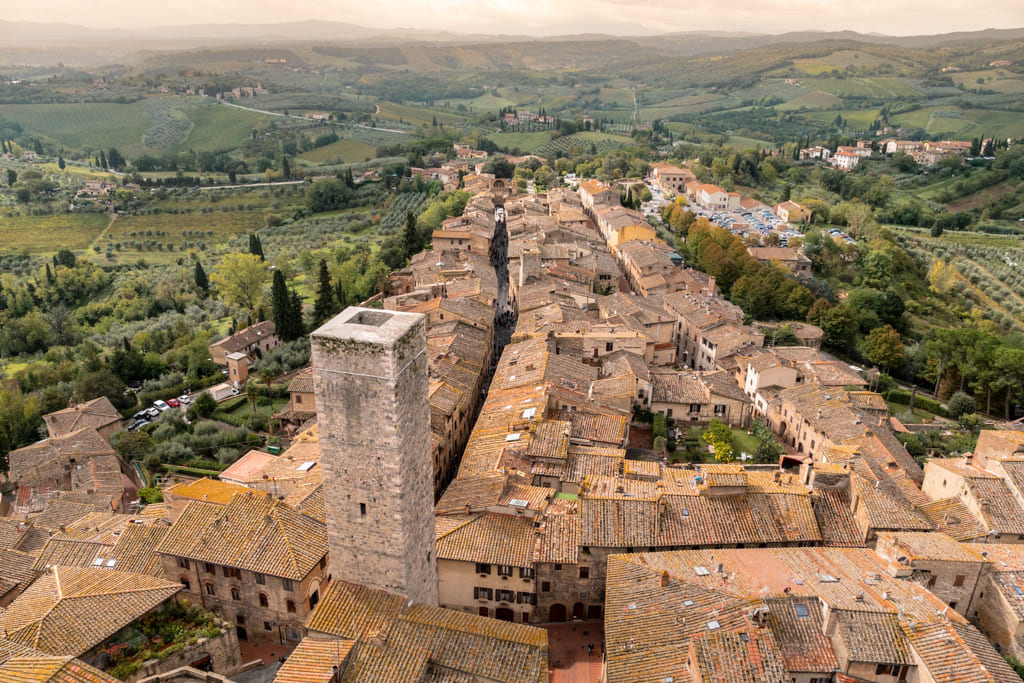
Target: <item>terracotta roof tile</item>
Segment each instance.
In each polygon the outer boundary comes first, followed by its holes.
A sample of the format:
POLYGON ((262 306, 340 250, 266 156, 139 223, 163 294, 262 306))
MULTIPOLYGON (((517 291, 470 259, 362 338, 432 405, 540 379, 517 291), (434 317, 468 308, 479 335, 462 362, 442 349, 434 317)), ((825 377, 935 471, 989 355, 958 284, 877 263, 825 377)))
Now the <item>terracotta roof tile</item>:
POLYGON ((250 491, 243 494, 236 494, 226 506, 191 501, 157 549, 159 553, 297 580, 305 578, 327 553, 327 535, 326 526, 261 492, 250 491))
POLYGON ((491 513, 482 515, 438 537, 436 543, 438 560, 451 560, 528 567, 532 566, 535 541, 535 533, 532 519, 522 517, 491 513))
POLYGON ((36 581, 0 615, 0 629, 6 632, 9 638, 51 654, 80 655, 177 593, 182 586, 152 576, 87 568, 62 567, 52 569, 36 581))

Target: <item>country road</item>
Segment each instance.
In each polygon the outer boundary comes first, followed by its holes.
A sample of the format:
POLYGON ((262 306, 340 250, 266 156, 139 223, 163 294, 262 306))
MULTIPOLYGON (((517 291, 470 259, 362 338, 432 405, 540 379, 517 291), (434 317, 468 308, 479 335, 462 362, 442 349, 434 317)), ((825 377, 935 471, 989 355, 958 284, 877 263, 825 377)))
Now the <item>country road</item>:
MULTIPOLYGON (((276 112, 249 107, 220 100, 214 100, 220 103, 227 106, 262 114, 286 118, 291 118, 306 121, 312 121, 304 116, 276 112)), ((401 134, 412 135, 409 131, 371 126, 363 124, 343 124, 339 122, 329 122, 334 125, 341 126, 347 126, 364 128, 370 130, 376 130, 401 134)), ((376 111, 379 112, 379 104, 376 111)))

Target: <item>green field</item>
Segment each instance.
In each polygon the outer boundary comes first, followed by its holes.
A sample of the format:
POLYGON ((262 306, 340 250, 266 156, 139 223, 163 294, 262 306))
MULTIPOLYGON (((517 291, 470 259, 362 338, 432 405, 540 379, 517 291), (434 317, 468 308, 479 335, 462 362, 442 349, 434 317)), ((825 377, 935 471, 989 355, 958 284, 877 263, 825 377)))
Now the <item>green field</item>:
POLYGON ((492 111, 496 112, 503 108, 516 106, 517 102, 492 92, 489 92, 472 99, 445 100, 452 108, 457 107, 461 104, 471 111, 478 112, 488 112, 492 111))
POLYGON ((819 108, 826 109, 843 106, 843 100, 835 95, 818 90, 815 90, 802 95, 787 102, 776 105, 776 109, 785 111, 792 110, 797 110, 802 108, 811 109, 815 109, 819 108))
POLYGON ((141 144, 143 134, 150 124, 140 103, 122 104, 98 103, 94 104, 34 104, 0 105, 0 116, 18 123, 27 131, 54 139, 60 144, 70 148, 93 150, 112 147, 121 148, 141 144))
POLYGON ((115 261, 133 261, 141 257, 151 261, 168 261, 176 259, 182 251, 192 248, 202 251, 223 243, 236 234, 244 234, 255 231, 265 224, 265 212, 261 210, 247 211, 216 211, 211 213, 165 214, 132 216, 128 215, 120 216, 100 243, 101 249, 111 248, 115 261), (114 247, 119 242, 121 249, 114 247))
POLYGON ((185 109, 185 114, 194 125, 194 127, 182 144, 183 148, 198 150, 215 150, 232 148, 241 144, 250 138, 252 129, 259 124, 268 120, 268 116, 231 107, 211 103, 205 106, 196 106, 185 109))
POLYGON ((816 112, 812 112, 805 114, 806 117, 823 123, 830 124, 834 121, 837 115, 841 115, 848 122, 849 126, 854 129, 867 130, 873 121, 877 118, 879 109, 866 109, 864 110, 835 110, 816 112))
POLYGON ((355 140, 340 140, 331 144, 302 153, 300 159, 314 164, 335 163, 352 163, 363 162, 366 158, 375 159, 377 147, 355 140))
POLYGON ((983 109, 959 109, 947 106, 924 108, 890 117, 891 121, 903 127, 915 127, 924 128, 928 133, 938 135, 955 135, 961 138, 969 138, 984 135, 994 135, 1000 137, 1018 136, 1024 132, 1024 116, 1017 112, 983 109))
POLYGON ((866 97, 895 98, 921 95, 920 91, 898 78, 880 78, 819 78, 807 79, 803 84, 806 88, 818 90, 841 97, 866 97))
POLYGON ((725 144, 731 147, 742 150, 753 149, 769 148, 773 146, 773 142, 746 137, 733 135, 728 138, 725 144))
POLYGON ((125 154, 137 154, 165 148, 201 150, 232 149, 249 139, 253 127, 267 119, 265 115, 225 106, 197 98, 164 96, 133 103, 0 105, 0 116, 18 122, 30 133, 52 139, 63 146, 88 152, 115 147, 125 154))
POLYGON ((550 141, 550 137, 549 133, 545 131, 540 132, 524 133, 496 133, 489 136, 490 140, 500 147, 508 149, 518 149, 525 153, 532 153, 550 141))
POLYGON ((110 222, 110 214, 62 214, 47 216, 32 216, 0 217, 0 254, 25 252, 32 253, 44 253, 55 252, 62 248, 77 250, 86 249, 110 222))
POLYGON ((396 122, 400 120, 407 124, 415 126, 423 125, 430 126, 435 118, 439 123, 449 125, 458 125, 467 120, 465 116, 441 110, 397 104, 390 102, 380 102, 378 119, 382 121, 391 121, 396 122))

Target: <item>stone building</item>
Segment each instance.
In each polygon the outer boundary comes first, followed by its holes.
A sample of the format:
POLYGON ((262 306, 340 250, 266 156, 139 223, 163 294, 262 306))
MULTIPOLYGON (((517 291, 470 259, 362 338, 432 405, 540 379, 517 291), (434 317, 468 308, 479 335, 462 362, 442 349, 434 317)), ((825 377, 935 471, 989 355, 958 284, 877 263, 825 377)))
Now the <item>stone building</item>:
POLYGON ((394 592, 426 605, 437 605, 438 596, 433 514, 434 485, 431 444, 424 315, 350 307, 312 333, 312 354, 332 574, 358 584, 394 592))
MULTIPOLYGON (((504 620, 528 623, 537 600, 533 559, 535 537, 533 520, 529 517, 493 513, 469 517, 438 517, 438 527, 453 525, 452 529, 439 533, 437 542, 440 606, 504 620)), ((512 499, 513 504, 528 502, 512 499)))
POLYGON ((262 354, 280 344, 273 321, 262 321, 243 329, 210 345, 209 350, 212 360, 219 365, 227 365, 227 356, 232 353, 242 353, 254 360, 258 354, 262 354))
POLYGON ((251 490, 233 496, 227 506, 197 501, 190 502, 157 548, 165 577, 184 586, 181 594, 190 601, 216 611, 235 624, 240 640, 281 642, 301 640, 304 619, 319 602, 322 585, 327 582, 327 533, 324 524, 297 511, 267 494, 251 490))
POLYGON ((85 428, 94 428, 105 439, 109 441, 113 434, 122 429, 122 419, 120 414, 107 397, 101 397, 61 410, 50 413, 43 416, 47 429, 49 437, 60 437, 85 428))
POLYGON ((969 618, 974 607, 972 603, 985 571, 986 561, 982 555, 955 541, 945 534, 926 532, 880 532, 876 546, 876 552, 891 563, 890 573, 898 577, 914 577, 952 609, 956 610, 969 618))

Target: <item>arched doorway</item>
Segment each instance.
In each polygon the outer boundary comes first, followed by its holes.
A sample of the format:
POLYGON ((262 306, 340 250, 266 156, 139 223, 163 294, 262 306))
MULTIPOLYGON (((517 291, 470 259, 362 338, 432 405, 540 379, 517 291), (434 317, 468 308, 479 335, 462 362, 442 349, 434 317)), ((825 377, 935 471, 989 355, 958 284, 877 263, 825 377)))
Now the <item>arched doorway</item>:
POLYGON ((585 606, 581 603, 575 603, 573 607, 573 611, 572 616, 573 619, 578 619, 582 620, 584 618, 585 610, 585 606))
POLYGON ((602 615, 602 609, 601 605, 589 605, 587 613, 587 619, 601 619, 602 615))
POLYGON ((495 616, 497 619, 511 622, 514 621, 514 613, 512 609, 503 607, 496 608, 495 616))
POLYGON ((245 628, 240 626, 236 626, 236 630, 237 636, 240 641, 247 641, 247 632, 245 628))
POLYGON ((566 606, 561 604, 553 604, 549 610, 549 621, 556 622, 566 622, 567 612, 566 606))

